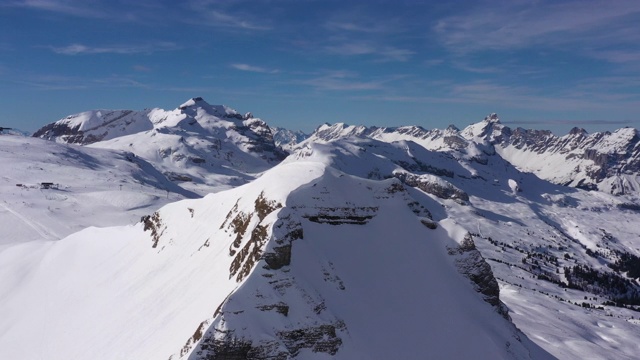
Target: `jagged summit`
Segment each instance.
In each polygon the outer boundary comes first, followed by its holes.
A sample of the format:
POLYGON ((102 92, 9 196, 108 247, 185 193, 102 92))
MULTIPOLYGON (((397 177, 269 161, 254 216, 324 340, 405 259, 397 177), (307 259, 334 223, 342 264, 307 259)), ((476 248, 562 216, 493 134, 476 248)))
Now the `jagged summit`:
POLYGON ((584 136, 588 135, 588 133, 584 128, 574 127, 569 131, 570 136, 571 135, 575 135, 584 136))
POLYGON ((195 116, 199 108, 200 109, 210 114, 221 118, 241 120, 246 120, 254 117, 251 112, 246 113, 244 116, 237 111, 225 105, 211 105, 201 97, 195 97, 190 99, 178 107, 178 109, 187 114, 195 116))
POLYGON ((500 123, 500 121, 499 117, 497 113, 492 113, 490 114, 484 118, 484 121, 491 123, 500 123))
POLYGON ((201 97, 195 97, 188 100, 181 105, 180 104, 179 109, 183 109, 190 106, 201 105, 209 106, 209 104, 201 97))

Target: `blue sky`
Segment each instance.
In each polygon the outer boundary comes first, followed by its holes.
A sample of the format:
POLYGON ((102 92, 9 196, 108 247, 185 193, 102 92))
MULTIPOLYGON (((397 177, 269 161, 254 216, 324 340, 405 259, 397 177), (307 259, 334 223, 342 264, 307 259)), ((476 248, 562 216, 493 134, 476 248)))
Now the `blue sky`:
POLYGON ((270 124, 309 131, 325 122, 387 126, 414 125, 443 128, 450 124, 461 127, 480 120, 490 112, 497 112, 505 124, 530 128, 548 128, 561 135, 576 125, 591 132, 640 125, 640 0, 527 1, 342 1, 276 0, 254 1, 232 0, 137 1, 105 0, 2 0, 0 6, 0 126, 11 126, 31 131, 67 115, 91 109, 140 109, 158 107, 172 110, 191 97, 201 96, 213 104, 224 104, 243 112, 250 111, 270 124))

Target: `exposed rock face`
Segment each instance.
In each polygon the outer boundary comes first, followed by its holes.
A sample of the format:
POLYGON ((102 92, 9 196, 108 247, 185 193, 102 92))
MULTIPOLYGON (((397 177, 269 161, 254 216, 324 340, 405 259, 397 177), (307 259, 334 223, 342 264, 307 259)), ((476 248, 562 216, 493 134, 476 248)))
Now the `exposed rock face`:
POLYGON ((399 179, 408 186, 416 187, 428 193, 443 199, 452 199, 461 202, 468 202, 469 198, 468 194, 446 181, 433 175, 426 174, 424 175, 419 175, 403 172, 394 172, 393 176, 399 179))
MULTIPOLYGON (((225 325, 229 321, 236 321, 250 315, 245 315, 249 309, 243 308, 237 310, 228 298, 216 311, 213 318, 202 323, 185 345, 179 356, 187 355, 195 347, 189 359, 252 359, 256 360, 287 359, 295 358, 304 349, 317 353, 324 353, 331 356, 337 353, 342 343, 341 333, 346 332, 346 325, 341 321, 330 316, 334 320, 311 325, 295 322, 293 327, 275 332, 275 339, 262 339, 248 338, 225 325)), ((308 302, 309 310, 316 314, 322 314, 326 309, 323 299, 308 294, 297 285, 295 277, 289 276, 287 268, 291 262, 291 252, 294 242, 302 240, 304 236, 302 225, 295 215, 288 213, 279 218, 272 226, 267 225, 271 230, 272 236, 263 240, 254 240, 254 234, 247 243, 251 250, 248 256, 242 255, 246 252, 241 250, 232 263, 244 264, 241 273, 244 277, 256 265, 256 261, 264 260, 261 270, 262 277, 267 279, 272 289, 265 289, 257 294, 254 309, 260 312, 277 314, 285 318, 289 316, 290 306, 283 300, 286 293, 299 293, 300 298, 308 302), (246 257, 253 260, 241 263, 246 257)), ((241 219, 249 219, 255 216, 262 221, 266 216, 279 209, 282 205, 266 199, 262 193, 255 202, 256 206, 255 213, 243 215, 241 219)), ((238 221, 237 227, 233 223, 239 213, 236 205, 223 225, 237 232, 246 232, 248 221, 238 221)), ((328 269, 324 273, 326 281, 337 282, 340 289, 345 290, 341 280, 328 269)), ((252 232, 261 229, 263 225, 257 224, 252 232)), ((231 268, 232 275, 237 268, 231 268)), ((239 276, 238 281, 244 280, 239 276)))
POLYGON ((303 141, 310 136, 302 131, 297 131, 285 129, 284 128, 272 127, 273 138, 276 145, 283 148, 290 148, 303 141))
POLYGON ((308 349, 315 353, 324 353, 328 355, 336 355, 343 340, 337 336, 337 330, 344 328, 343 322, 336 324, 328 324, 305 328, 288 331, 282 331, 277 333, 278 340, 262 340, 255 343, 250 340, 235 337, 234 330, 214 330, 213 334, 208 334, 200 343, 197 350, 193 354, 192 358, 203 360, 284 360, 294 358, 298 355, 302 349, 308 349))
POLYGON ((268 125, 262 120, 255 118, 250 118, 243 121, 242 126, 235 127, 235 130, 247 138, 246 143, 250 151, 257 153, 262 154, 263 159, 280 161, 284 159, 288 154, 284 151, 275 143, 272 132, 268 125))
POLYGON ((458 247, 449 249, 449 254, 456 257, 455 262, 458 270, 472 282, 477 292, 481 294, 486 302, 494 306, 499 313, 508 320, 509 318, 508 311, 505 305, 500 301, 499 294, 499 286, 490 266, 478 250, 477 250, 471 234, 467 234, 461 243, 458 247))
POLYGON ((374 207, 311 207, 307 213, 302 216, 315 223, 334 225, 350 224, 365 225, 376 215, 378 208, 374 207))
POLYGON ((238 210, 237 205, 229 212, 224 222, 220 228, 225 228, 236 234, 234 241, 229 248, 229 255, 234 257, 229 270, 229 278, 236 276, 236 282, 241 282, 249 273, 253 268, 257 261, 261 260, 265 244, 269 239, 268 234, 268 230, 272 225, 267 223, 263 223, 264 218, 274 211, 282 207, 279 203, 265 199, 262 192, 259 197, 255 200, 255 211, 252 213, 246 213, 238 210), (256 217, 258 222, 253 228, 249 240, 241 247, 244 236, 247 231, 250 224, 255 222, 256 217))
POLYGON ((166 228, 163 224, 159 212, 154 212, 150 217, 149 215, 142 217, 141 221, 144 225, 144 231, 150 231, 152 240, 152 248, 156 248, 161 237, 163 233, 166 228))
POLYGON ((267 268, 271 270, 278 270, 286 266, 290 265, 291 259, 291 253, 293 242, 302 239, 304 236, 304 232, 301 223, 290 216, 288 216, 278 220, 274 225, 273 230, 274 235, 273 240, 273 245, 269 248, 266 249, 263 257, 266 263, 267 268))

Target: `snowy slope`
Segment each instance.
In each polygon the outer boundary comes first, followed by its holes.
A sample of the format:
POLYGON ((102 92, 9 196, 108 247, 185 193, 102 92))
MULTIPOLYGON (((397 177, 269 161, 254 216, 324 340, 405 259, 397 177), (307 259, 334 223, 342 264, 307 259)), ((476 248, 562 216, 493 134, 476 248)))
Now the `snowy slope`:
POLYGON ((341 170, 377 180, 393 176, 402 180, 404 184, 425 192, 444 206, 444 211, 437 211, 437 207, 429 207, 435 220, 451 218, 471 233, 478 248, 489 261, 503 291, 503 297, 516 324, 537 343, 560 358, 607 358, 631 359, 640 351, 637 342, 640 332, 636 321, 640 295, 637 279, 640 275, 636 269, 640 262, 637 240, 640 236, 640 228, 637 224, 639 206, 637 197, 615 196, 554 185, 519 170, 498 156, 488 156, 482 161, 471 161, 455 152, 427 151, 414 143, 404 141, 389 143, 353 137, 322 145, 309 143, 294 156, 313 153, 319 146, 329 148, 335 163, 341 170))
POLYGON ((197 195, 178 187, 167 179, 148 163, 130 153, 65 145, 43 140, 20 136, 4 136, 0 137, 0 161, 2 168, 0 180, 0 245, 36 240, 56 240, 89 226, 111 226, 137 222, 141 216, 169 202, 197 195), (55 188, 41 189, 42 182, 53 183, 55 188))
POLYGON ((84 230, 60 241, 17 244, 0 252, 0 263, 14 275, 0 281, 1 297, 0 358, 111 358, 203 358, 214 353, 259 358, 269 355, 305 359, 334 358, 503 358, 551 358, 511 324, 496 296, 497 283, 464 229, 452 219, 442 218, 434 230, 430 211, 441 213, 441 205, 424 193, 405 186, 397 179, 371 180, 339 171, 333 166, 343 155, 320 146, 278 165, 250 184, 197 199, 170 204, 134 226, 84 230))

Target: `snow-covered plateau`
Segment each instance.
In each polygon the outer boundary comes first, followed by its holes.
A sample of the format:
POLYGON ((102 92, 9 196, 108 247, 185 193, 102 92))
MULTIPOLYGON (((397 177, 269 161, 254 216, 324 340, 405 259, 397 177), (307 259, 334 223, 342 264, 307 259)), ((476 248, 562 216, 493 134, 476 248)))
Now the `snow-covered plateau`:
POLYGON ((387 128, 324 124, 311 135, 270 127, 262 120, 194 98, 174 110, 97 110, 71 116, 44 127, 32 136, 0 135, 0 335, 0 359, 492 359, 635 359, 640 352, 640 259, 639 136, 632 128, 590 135, 578 128, 559 138, 549 132, 507 128, 494 114, 463 129, 428 130, 415 126, 387 128))

